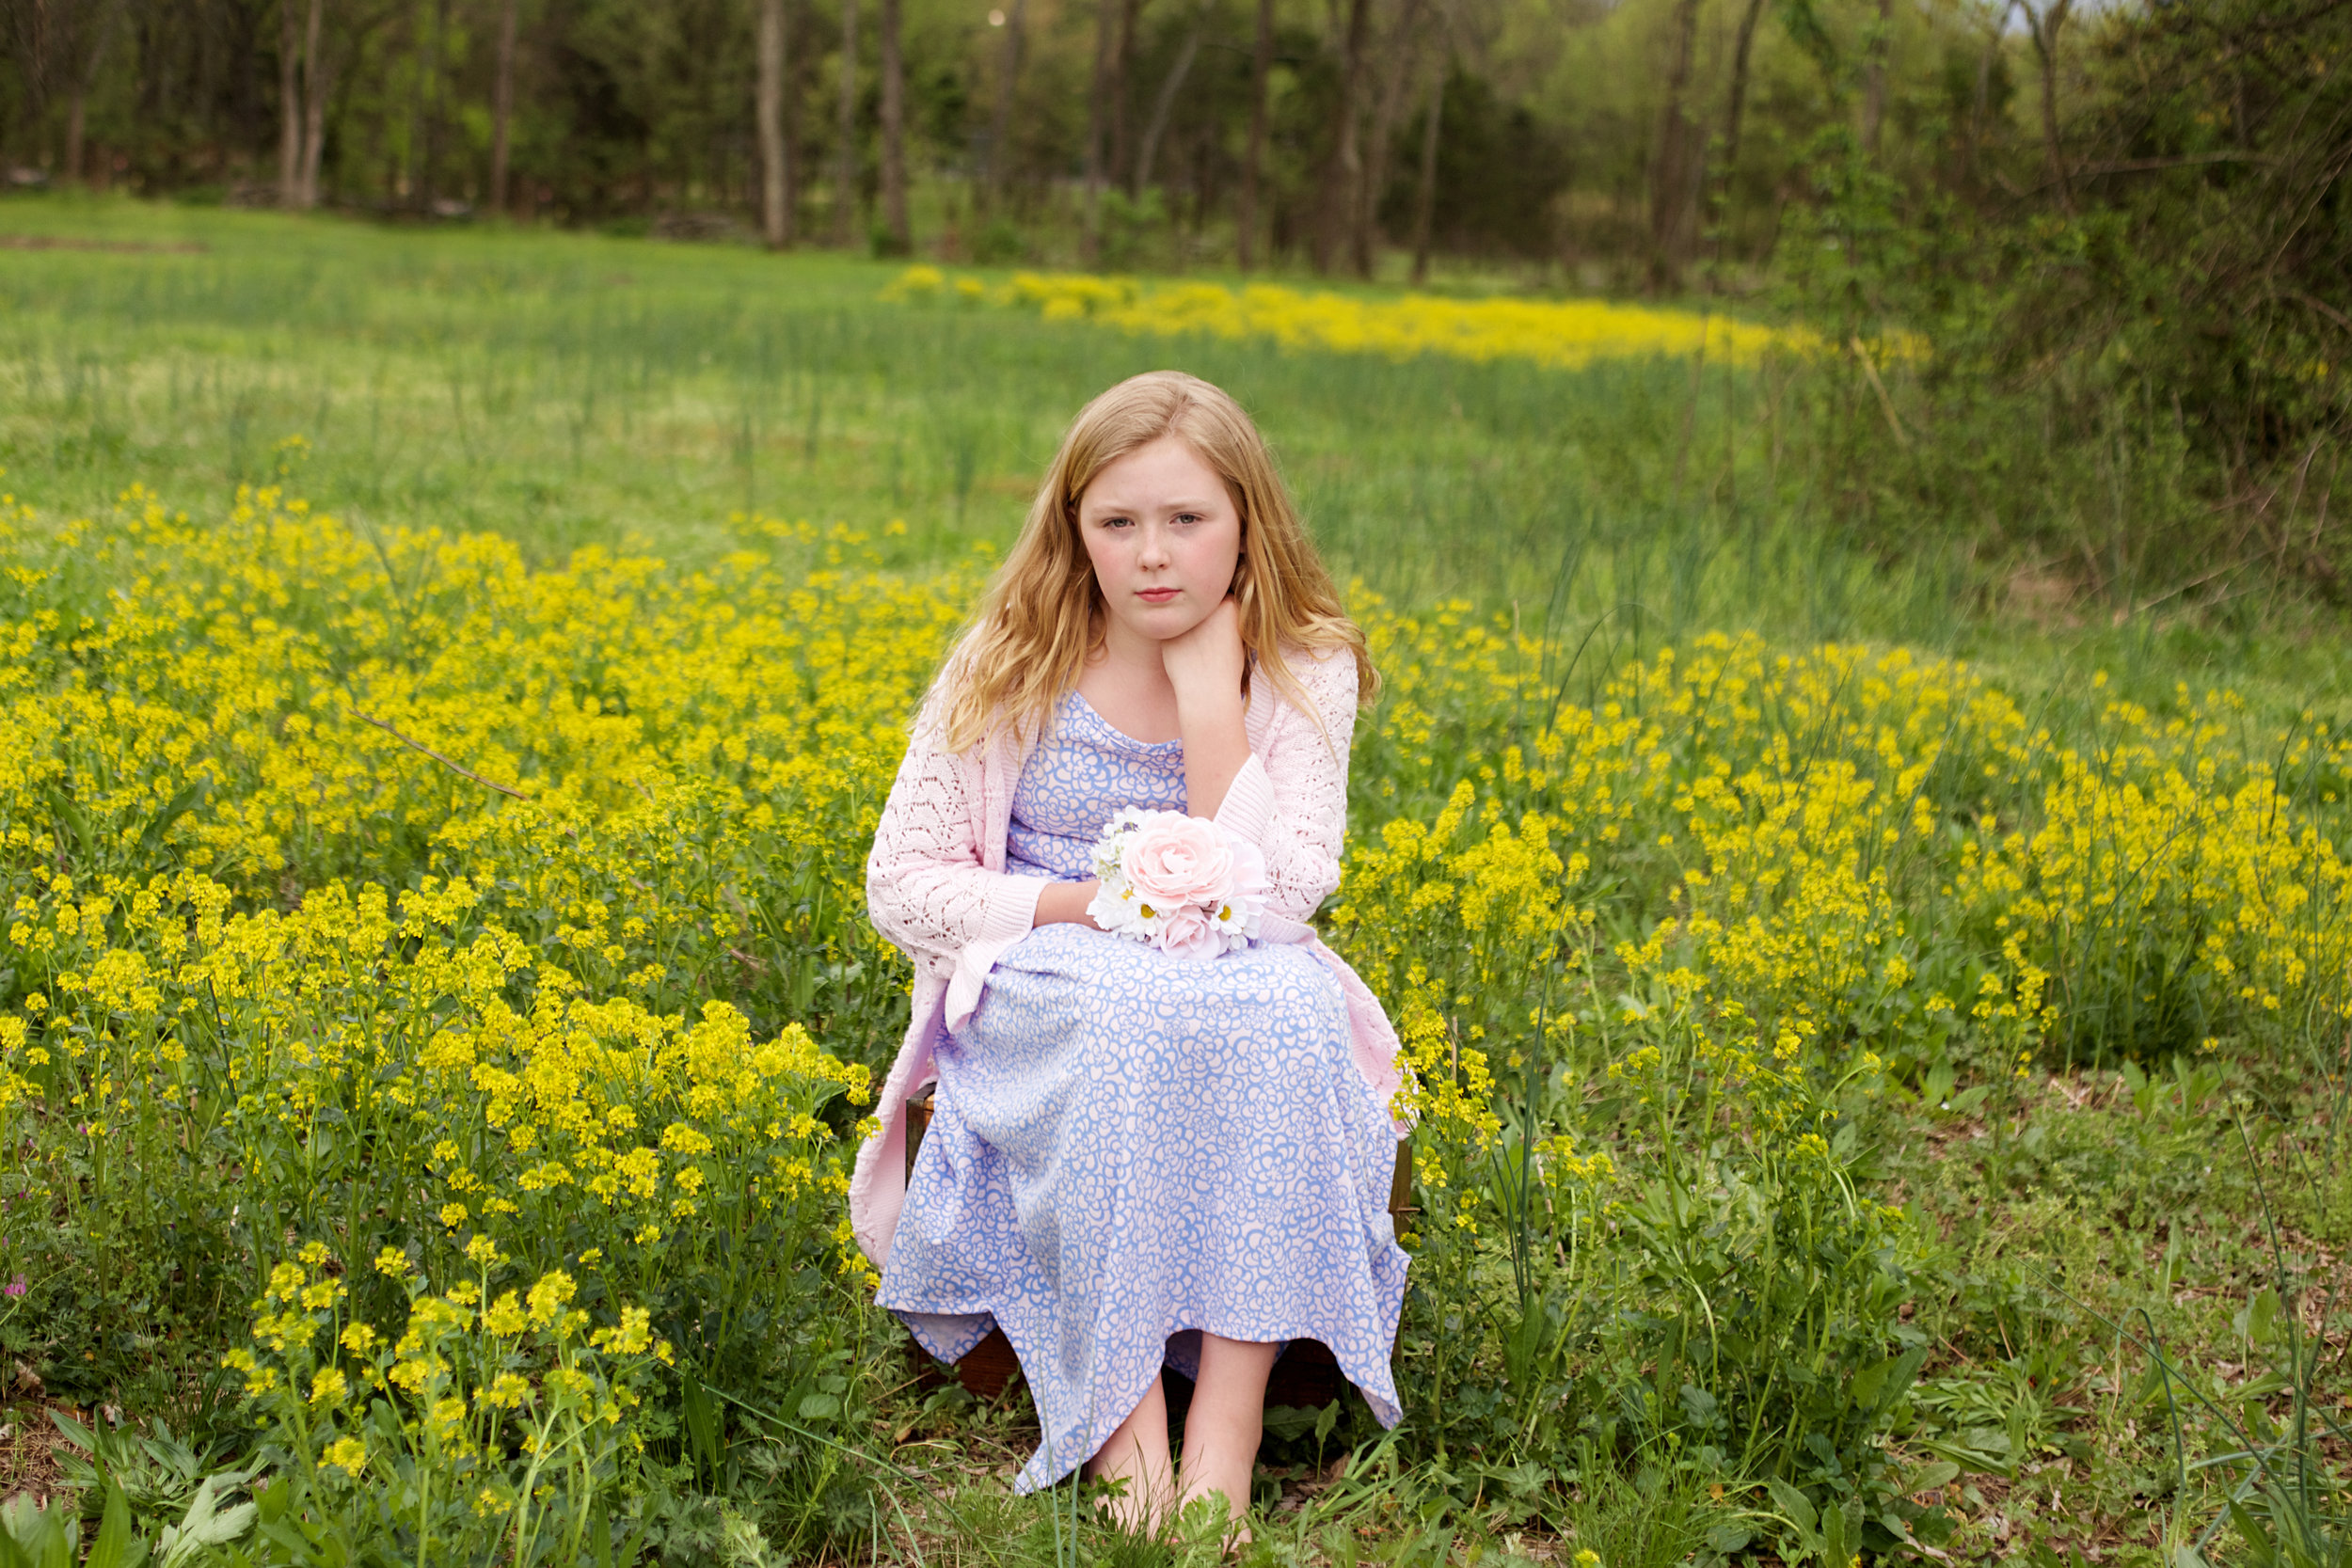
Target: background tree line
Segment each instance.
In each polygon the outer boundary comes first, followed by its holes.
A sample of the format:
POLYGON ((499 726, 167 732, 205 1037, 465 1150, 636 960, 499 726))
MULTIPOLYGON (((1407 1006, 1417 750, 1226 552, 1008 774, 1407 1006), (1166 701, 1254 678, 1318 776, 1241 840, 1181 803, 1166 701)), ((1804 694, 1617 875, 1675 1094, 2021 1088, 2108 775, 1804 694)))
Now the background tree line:
MULTIPOLYGON (((17 182, 75 182, 449 215, 499 212, 573 223, 759 226, 771 240, 973 255, 1141 249, 1153 261, 1303 261, 1320 271, 1374 272, 1384 253, 1428 250, 1566 264, 1592 281, 1674 283, 1700 258, 1755 261, 1772 253, 1789 202, 1806 199, 1823 132, 1843 128, 1887 178, 1991 211, 2076 211, 2167 151, 2106 112, 2161 52, 2233 57, 2216 135, 2247 150, 2265 133, 2266 33, 2289 53, 2342 58, 2342 7, 2324 3, 2118 4, 2089 11, 2072 0, 5 0, 9 19, 0 86, 0 148, 17 182)), ((2185 100, 2213 84, 2172 83, 2185 100)))

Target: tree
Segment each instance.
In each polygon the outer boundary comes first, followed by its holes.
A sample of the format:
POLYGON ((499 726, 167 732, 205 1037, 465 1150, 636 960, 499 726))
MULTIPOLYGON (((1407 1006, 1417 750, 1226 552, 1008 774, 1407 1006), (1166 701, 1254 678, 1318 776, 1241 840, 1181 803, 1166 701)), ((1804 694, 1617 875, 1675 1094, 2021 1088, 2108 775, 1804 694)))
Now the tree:
POLYGON ((349 63, 358 58, 369 36, 391 18, 403 0, 384 0, 370 9, 351 14, 341 28, 342 41, 339 47, 330 34, 326 0, 310 0, 304 32, 302 80, 302 150, 295 204, 302 211, 315 207, 320 199, 322 165, 329 105, 336 84, 349 63))
POLYGON ((278 161, 278 205, 289 210, 297 204, 301 162, 303 124, 299 71, 297 7, 302 0, 280 0, 279 96, 280 139, 278 161))
POLYGON ((1452 68, 1450 48, 1442 45, 1438 51, 1423 123, 1413 237, 1412 282, 1417 288, 1425 281, 1429 266, 1436 196, 1440 128, 1446 81, 1452 68))
POLYGON ((2046 166, 2061 210, 2072 216, 2077 209, 2060 139, 2058 102, 2058 78, 2060 33, 2070 14, 2073 0, 2043 0, 2038 8, 2033 0, 2019 0, 2027 22, 2040 68, 2042 122, 2046 166))
POLYGON ((1650 168, 1650 282, 1653 290, 1665 290, 1677 284, 1694 240, 1696 182, 1692 177, 1700 153, 1696 131, 1689 116, 1688 102, 1693 61, 1699 0, 1676 0, 1669 31, 1666 87, 1650 168))
POLYGON ((1236 257, 1239 269, 1246 273, 1253 267, 1258 223, 1262 173, 1267 129, 1268 100, 1274 44, 1272 0, 1257 0, 1255 40, 1252 57, 1249 116, 1242 181, 1236 211, 1236 257))
POLYGON ((841 49, 833 220, 833 242, 836 247, 848 247, 851 242, 857 175, 856 112, 857 103, 856 55, 857 0, 842 0, 841 49))
POLYGON ((1888 64, 1893 24, 1892 0, 1877 0, 1875 18, 1868 30, 1866 51, 1865 79, 1861 116, 1860 142, 1865 155, 1874 161, 1878 158, 1887 94, 1888 64))
POLYGON ((1107 88, 1106 120, 1109 132, 1109 176, 1132 196, 1136 194, 1131 130, 1130 94, 1136 47, 1136 37, 1143 0, 1120 0, 1119 10, 1120 23, 1107 88))
POLYGON ((1388 66, 1375 111, 1364 178, 1358 192, 1352 228, 1352 256, 1359 275, 1369 278, 1374 274, 1377 246, 1377 218, 1379 200, 1387 182, 1391 146, 1406 94, 1406 86, 1416 52, 1420 0, 1402 0, 1387 51, 1388 66))
POLYGON ((1135 181, 1138 193, 1149 188, 1158 150, 1177 98, 1198 55, 1216 0, 1201 0, 1177 58, 1163 80, 1138 150, 1135 181))
POLYGON ((1348 239, 1359 183, 1362 180, 1359 103, 1370 0, 1349 0, 1341 46, 1338 101, 1335 107, 1333 144, 1326 169, 1322 220, 1315 232, 1311 260, 1317 273, 1328 272, 1336 255, 1348 239))
POLYGON ((1026 0, 1012 0, 1007 21, 984 178, 979 195, 983 212, 994 212, 1005 189, 1014 99, 1022 59, 1026 0))
POLYGON ((31 31, 36 71, 44 79, 54 68, 50 63, 51 53, 63 57, 67 110, 61 173, 66 182, 83 181, 87 101, 122 9, 122 0, 67 0, 67 4, 37 8, 31 31))
POLYGON ((1737 33, 1725 115, 1722 162, 1711 183, 1710 206, 1719 217, 1730 184, 1737 171, 1755 36, 1766 0, 1747 0, 1737 33))
POLYGON ((1096 0, 1094 52, 1089 96, 1089 114, 1084 168, 1084 228, 1082 246, 1084 260, 1090 267, 1098 262, 1101 244, 1100 198, 1106 172, 1109 99, 1109 78, 1114 42, 1114 0, 1096 0))
POLYGON ((912 235, 908 211, 904 140, 905 89, 901 48, 900 0, 880 0, 879 23, 881 150, 881 187, 886 245, 893 255, 904 255, 912 250, 912 235))
POLYGON ((510 139, 516 43, 517 0, 501 0, 499 26, 496 46, 492 113, 492 143, 488 204, 493 212, 503 213, 507 209, 510 139))
POLYGON ((786 0, 759 0, 756 49, 757 58, 755 121, 762 166, 762 224, 764 239, 771 248, 784 248, 794 242, 790 150, 785 135, 783 107, 786 87, 786 0))
POLYGON ((295 205, 303 211, 317 206, 331 67, 327 63, 324 47, 325 0, 309 0, 304 35, 303 71, 304 97, 302 158, 297 182, 295 205))

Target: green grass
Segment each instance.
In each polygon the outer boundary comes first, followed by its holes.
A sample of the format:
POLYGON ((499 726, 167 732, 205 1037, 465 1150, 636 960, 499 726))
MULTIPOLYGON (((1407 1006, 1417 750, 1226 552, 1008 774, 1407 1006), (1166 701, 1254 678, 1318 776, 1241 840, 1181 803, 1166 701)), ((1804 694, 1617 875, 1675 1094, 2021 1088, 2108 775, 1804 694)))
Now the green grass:
MULTIPOLYGON (((1571 374, 1515 366, 1291 355, 1247 343, 1151 341, 1010 313, 882 303, 892 264, 541 232, 422 230, 89 199, 0 202, 0 231, 151 249, 0 249, 0 482, 53 516, 97 509, 135 483, 201 517, 242 485, 277 480, 289 435, 310 443, 287 483, 320 506, 364 523, 499 531, 545 562, 585 545, 630 543, 689 566, 737 546, 734 512, 856 526, 908 571, 1009 540, 1061 426, 1086 398, 1125 373, 1171 363, 1228 386, 1262 419, 1336 572, 1414 608, 1454 600, 1538 627, 1602 670, 1698 629, 1754 628, 1788 646, 1828 638, 1909 642, 1977 660, 2065 734, 2093 711, 2089 672, 2157 706, 2179 686, 2233 686, 2267 713, 2352 713, 2341 626, 2282 598, 2089 624, 2026 609, 2010 562, 1932 537, 1894 561, 1857 550, 1801 480, 1763 377, 1673 363, 1619 364, 1571 374)), ((1879 1196, 1919 1204, 1937 1238, 1909 1323, 1946 1353, 1929 1366, 1911 1457, 1960 1451, 1976 1466, 1950 1483, 1957 1557, 2169 1564, 2219 1506, 2214 1474, 2182 1480, 2145 1346, 2152 1334, 2204 1396, 2251 1420, 2279 1408, 2258 1381, 2280 1342, 2257 1303, 2274 1269, 2266 1212, 2322 1277, 2352 1248, 2352 1196, 2320 1079, 2272 1065, 2164 1087, 2092 1072, 2037 1082, 2017 1104, 2012 1137, 1917 1104, 1890 1119, 1879 1196)), ((1469 1561, 1597 1550, 1610 1568, 1721 1560, 1740 1521, 1689 1456, 1660 1451, 1621 1466, 1563 1441, 1540 1481, 1465 1452, 1335 1478, 1303 1441, 1271 1449, 1266 1485, 1306 1504, 1260 1550, 1264 1562, 1469 1561)), ((882 1400, 884 1447, 929 1478, 882 1536, 910 1560, 961 1563, 1162 1558, 1082 1533, 1074 1545, 999 1481, 1032 1440, 1020 1414, 895 1389, 882 1400)), ((1505 1299, 1508 1276, 1468 1278, 1462 1304, 1505 1299)))
POLYGON ((585 544, 632 540, 688 563, 729 547, 729 513, 909 528, 894 553, 906 565, 1010 538, 1060 429, 1084 400, 1124 374, 1173 364, 1228 387, 1261 419, 1335 572, 1411 606, 1451 598, 1633 646, 1705 628, 1754 627, 1781 640, 1895 640, 1979 658, 2030 688, 2103 668, 2149 699, 2226 679, 2280 706, 2341 706, 2347 688, 2335 628, 2290 604, 2245 599, 2187 620, 2146 614, 2121 626, 2018 614, 2010 569, 1956 534, 1890 562, 1851 546, 1833 510, 1805 491, 1772 388, 1749 372, 1630 361, 1567 374, 1518 365, 1285 354, 1263 345, 1148 340, 993 310, 882 303, 895 263, 560 233, 372 228, 334 220, 54 197, 0 203, 0 233, 153 249, 0 250, 0 459, 9 487, 49 510, 87 510, 138 482, 191 506, 276 476, 278 442, 299 433, 312 447, 296 484, 318 504, 375 523, 498 530, 546 560, 585 544))

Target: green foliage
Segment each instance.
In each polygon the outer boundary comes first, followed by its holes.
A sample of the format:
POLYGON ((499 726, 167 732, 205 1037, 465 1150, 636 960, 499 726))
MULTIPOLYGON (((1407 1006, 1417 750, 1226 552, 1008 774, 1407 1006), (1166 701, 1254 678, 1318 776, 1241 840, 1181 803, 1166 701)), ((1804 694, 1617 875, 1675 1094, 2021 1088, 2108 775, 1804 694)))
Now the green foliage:
POLYGON ((2346 149, 2345 72, 2326 68, 2352 44, 2340 9, 2292 11, 2256 0, 2120 8, 2088 21, 2076 48, 2088 85, 2030 205, 1996 212, 1868 156, 1842 127, 1818 136, 1809 151, 1811 200, 1789 214, 1776 270, 1793 309, 1849 353, 1791 369, 1791 385, 1810 431, 1807 504, 1866 531, 1889 556, 1968 546, 1999 553, 2122 618, 2171 600, 2219 601, 2292 583, 2339 600, 2347 562, 2325 519, 2341 476, 2332 454, 2352 429, 2352 327, 2343 280, 2352 274, 2352 225, 2334 191, 2346 149), (1897 326, 1922 337, 1908 352, 1880 336, 1897 326))
MULTIPOLYGON (((379 1102, 305 1099, 306 1053, 368 1049, 443 1119, 487 1109, 486 1094, 423 1051, 548 998, 624 995, 733 1060, 744 1038, 699 1010, 733 997, 756 1043, 803 1017, 870 1062, 896 1037, 893 976, 807 850, 853 843, 874 790, 813 805, 799 836, 758 819, 747 763, 616 777, 624 729, 667 746, 680 723, 614 649, 675 645, 676 615, 723 605, 731 625, 778 591, 777 578, 868 567, 927 575, 1012 521, 1028 469, 1077 398, 1163 355, 1230 381, 1263 414, 1372 626, 1390 689, 1352 774, 1358 860, 1327 927, 1393 1011, 1422 1075, 1405 1427, 1380 1433, 1359 1402, 1273 1416, 1251 1566, 1519 1561, 1613 1568, 1756 1559, 1849 1568, 1854 1553, 2058 1564, 2104 1539, 2124 1561, 2341 1568, 2340 1304, 2325 1299, 2304 1238, 2345 1240, 2341 1040, 2320 1027, 2341 967, 2314 966, 2277 1012, 2213 983, 2219 928, 2166 878, 2200 853, 2260 852, 2221 901, 2238 920, 2310 872, 2344 811, 2342 674, 2328 638, 2087 633, 2077 650, 1986 613, 1988 570, 1919 566, 1924 361, 1892 347, 1911 325, 1902 280, 1950 254, 1847 138, 1827 141, 1801 285, 1827 326, 1863 339, 1887 396, 1851 356, 1754 373, 1619 366, 1574 375, 1160 344, 948 309, 916 317, 870 304, 887 273, 847 264, 580 239, 358 235, 239 214, 199 214, 215 257, 33 255, 4 282, 8 483, 47 517, 156 471, 192 497, 298 460, 275 443, 318 413, 304 481, 344 532, 190 504, 211 545, 276 563, 168 580, 271 645, 208 634, 224 667, 267 689, 217 736, 154 732, 152 755, 215 783, 128 764, 145 719, 190 702, 192 666, 136 657, 116 591, 166 582, 101 526, 0 585, 13 625, 88 619, 128 641, 36 639, 9 669, 110 702, 71 728, 69 786, 25 798, 45 849, 10 853, 9 896, 62 946, 42 965, 8 948, 11 1009, 136 951, 160 998, 119 984, 43 1038, 83 1054, 43 1092, 179 1043, 194 1098, 125 1117, 114 1145, 43 1127, 33 1177, 61 1224, 7 1229, 27 1293, 0 1302, 0 1336, 51 1387, 135 1423, 82 1427, 76 1507, 0 1510, 12 1543, 72 1555, 119 1508, 123 1559, 803 1560, 821 1553, 1161 1563, 1210 1560, 1097 1532, 1076 1497, 1023 1504, 988 1478, 1032 1442, 1017 1396, 993 1409, 887 1388, 903 1347, 831 1278, 831 1196, 763 1216, 738 1159, 709 1162, 710 1210, 731 1217, 638 1240, 650 1210, 610 1224, 560 1215, 485 1118, 458 1161, 379 1102), (1780 976, 1701 992, 1693 913, 1735 909, 1688 878, 1779 802, 1830 801, 1800 845, 1824 878, 1878 890, 1780 976), (199 846, 252 934, 301 931, 265 966, 299 974, 275 1011, 167 968, 167 942, 215 940, 187 885, 135 902, 199 846), (1990 672, 1932 665, 1950 689, 2012 697, 2015 746, 1865 689, 1895 670, 1883 647, 1797 653, 1825 633, 1965 645, 1990 672), (510 564, 570 562, 561 614, 449 574, 405 523, 493 522, 521 542, 510 564), (2014 1011, 2012 936, 2058 1008, 2042 1067, 2017 1072, 2016 1018, 1955 1016, 1990 976, 2014 1011), (1554 721, 1581 712, 1620 738, 1581 753, 1610 796, 1533 782, 1554 721), (2071 817, 2091 869, 2078 896, 2047 861, 2005 846, 2071 817), (262 1388, 260 1431, 224 1420, 217 1352, 242 1345, 262 1388), (269 1344, 246 1332, 291 1246, 315 1238, 339 1259, 268 1305, 269 1344), (570 558, 657 517, 675 576, 630 578, 643 551, 570 558), (449 877, 494 861, 470 905, 388 903, 373 926, 355 883, 446 899, 449 877), (580 1330, 531 1323, 526 1293, 555 1270, 575 1283, 580 1330), (342 711, 362 711, 539 798, 526 806, 342 711), (1966 905, 1948 882, 1996 855, 2028 873, 2001 900, 1966 905), (301 719, 320 753, 366 763, 339 819, 321 800, 359 774, 286 764, 301 719), (632 1307, 678 1368, 593 1346, 632 1307), (232 804, 292 779, 285 800, 243 817, 285 865, 216 832, 232 804), (1721 649, 1688 634, 1763 626, 1732 679, 1697 674, 1721 649), (413 1397, 391 1374, 425 1300, 478 1317, 420 1330, 413 1397), (2249 1242, 2250 1171, 2277 1192, 2288 1236, 2249 1242), (520 951, 530 961, 451 990, 437 969, 520 951), (543 705, 466 704, 462 666, 543 705), (595 700, 586 740, 529 715, 595 700), (231 1065, 262 1064, 277 1096, 230 1092, 231 1065), (506 1230, 471 1224, 485 1189, 514 1203, 506 1230), (785 524, 778 494, 856 529, 785 524), (525 1326, 503 1338, 484 1321, 510 1291, 525 1326), (2249 683, 2243 705, 2205 703, 2216 675, 2249 683), (540 626, 549 661, 517 659, 511 638, 540 626), (338 1337, 364 1322, 384 1338, 362 1354, 338 1337)), ((823 653, 776 655, 752 685, 779 702, 864 689, 900 712, 928 653, 844 639, 898 661, 885 678, 823 653)), ((789 754, 888 752, 896 723, 794 731, 789 754)), ((1979 475, 2074 461, 1982 422, 1979 475)), ((723 695, 721 667, 695 644, 675 689, 698 711, 723 695)), ((791 1108, 846 1134, 853 1109, 815 1082, 791 1108)), ((140 210, 94 210, 93 232, 149 234, 140 210)), ((543 1038, 608 1040, 589 1019, 555 1015, 543 1038)), ((883 600, 793 601, 803 624, 883 600)), ((1736 907, 1776 921, 1795 888, 1736 907)))

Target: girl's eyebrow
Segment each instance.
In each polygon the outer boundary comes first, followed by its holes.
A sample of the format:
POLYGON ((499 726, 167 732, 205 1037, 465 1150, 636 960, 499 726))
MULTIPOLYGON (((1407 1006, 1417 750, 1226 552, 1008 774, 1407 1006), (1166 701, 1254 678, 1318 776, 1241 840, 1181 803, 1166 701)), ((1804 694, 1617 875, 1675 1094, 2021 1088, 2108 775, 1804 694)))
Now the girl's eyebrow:
MULTIPOLYGON (((1201 512, 1209 509, 1214 503, 1210 501, 1186 498, 1179 498, 1140 507, 1131 507, 1104 502, 1096 504, 1101 515, 1127 515, 1138 511, 1151 510, 1154 505, 1171 512, 1201 512)), ((1080 510, 1085 511, 1090 509, 1082 501, 1080 510)))

